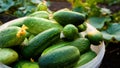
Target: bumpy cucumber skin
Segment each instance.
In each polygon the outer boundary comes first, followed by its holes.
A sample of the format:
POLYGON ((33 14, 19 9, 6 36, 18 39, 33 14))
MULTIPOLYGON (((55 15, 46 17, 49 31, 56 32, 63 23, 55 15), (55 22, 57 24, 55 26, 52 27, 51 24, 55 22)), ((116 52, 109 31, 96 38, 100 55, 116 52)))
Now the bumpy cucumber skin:
POLYGON ((75 66, 75 68, 80 67, 82 65, 86 64, 87 63, 96 57, 98 55, 93 51, 91 50, 81 55, 79 60, 75 66))
POLYGON ((70 43, 71 46, 74 46, 78 48, 81 54, 85 53, 86 51, 90 50, 90 41, 86 38, 79 38, 75 40, 70 43))
POLYGON ((62 29, 63 27, 57 23, 54 23, 54 21, 51 21, 43 18, 29 17, 24 20, 24 25, 28 27, 28 30, 27 31, 34 34, 37 34, 43 31, 48 29, 56 27, 54 28, 57 28, 62 29))
POLYGON ((49 19, 49 13, 46 11, 37 11, 29 15, 31 17, 35 17, 42 18, 49 19))
POLYGON ((77 12, 71 11, 58 11, 53 14, 53 18, 59 23, 64 26, 68 24, 75 24, 73 25, 77 26, 83 23, 85 19, 85 16, 82 14, 77 12))
POLYGON ((0 62, 4 64, 8 65, 14 62, 18 59, 18 53, 12 49, 8 48, 0 48, 0 62))
POLYGON ((14 46, 19 45, 24 41, 26 34, 19 37, 17 37, 17 35, 15 34, 17 34, 20 29, 21 31, 21 28, 16 26, 12 26, 14 27, 9 27, 5 29, 0 31, 0 47, 10 47, 14 46))
POLYGON ((32 62, 24 60, 20 60, 20 61, 16 63, 13 67, 14 68, 40 68, 37 62, 32 62))
POLYGON ((80 37, 78 31, 77 27, 72 24, 70 24, 66 25, 63 29, 63 33, 66 39, 71 40, 71 41, 75 39, 80 37))
POLYGON ((78 48, 77 48, 73 46, 65 46, 54 50, 47 54, 43 55, 39 58, 38 62, 41 68, 70 68, 74 66, 74 65, 78 60, 80 56, 80 52, 79 52, 78 48))
POLYGON ((40 33, 30 40, 27 46, 24 47, 22 51, 23 56, 27 58, 32 58, 33 57, 34 58, 40 56, 43 50, 47 48, 49 46, 56 41, 60 39, 60 32, 62 32, 58 29, 56 28, 53 28, 46 30, 40 33))
POLYGON ((56 49, 69 45, 69 42, 65 42, 63 41, 56 44, 53 44, 53 45, 45 49, 42 53, 42 55, 48 54, 49 53, 56 49))

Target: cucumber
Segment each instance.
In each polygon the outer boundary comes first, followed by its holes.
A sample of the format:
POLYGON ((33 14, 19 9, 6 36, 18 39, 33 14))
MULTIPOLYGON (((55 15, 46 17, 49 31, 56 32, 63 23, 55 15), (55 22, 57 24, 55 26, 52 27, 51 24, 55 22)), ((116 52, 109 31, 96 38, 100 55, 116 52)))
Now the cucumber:
POLYGON ((23 25, 27 26, 29 28, 27 30, 28 32, 33 34, 36 35, 41 32, 48 29, 56 27, 54 28, 58 28, 62 30, 63 28, 60 24, 54 21, 42 18, 32 17, 21 17, 23 18, 19 18, 8 22, 0 26, 0 30, 2 30, 8 27, 14 26, 18 26, 21 27, 23 25))
POLYGON ((13 26, 17 26, 21 27, 23 24, 24 19, 28 18, 26 17, 20 17, 22 18, 18 18, 14 20, 9 21, 4 24, 0 26, 0 31, 7 28, 8 27, 13 26))
POLYGON ((23 48, 22 53, 25 58, 34 58, 41 55, 42 51, 52 44, 53 43, 60 39, 60 32, 62 32, 58 29, 56 28, 52 28, 47 30, 46 30, 40 33, 34 37, 29 41, 28 45, 23 48))
POLYGON ((90 41, 86 38, 79 38, 75 40, 70 43, 71 46, 74 46, 78 48, 81 54, 85 53, 86 51, 90 50, 90 41))
POLYGON ((54 19, 63 26, 67 25, 68 24, 72 24, 76 26, 77 26, 83 23, 85 19, 85 15, 77 12, 71 11, 65 11, 61 10, 63 11, 60 10, 56 11, 53 15, 53 19, 54 19))
POLYGON ((40 1, 38 5, 37 6, 36 11, 47 11, 48 9, 46 2, 47 1, 40 1))
POLYGON ((70 43, 68 42, 61 41, 61 42, 54 44, 51 46, 45 49, 42 53, 42 55, 48 54, 49 53, 56 49, 66 46, 70 43))
POLYGON ((89 39, 90 43, 96 45, 97 46, 102 42, 103 38, 103 36, 101 32, 97 30, 89 32, 84 36, 89 39))
POLYGON ((94 51, 90 50, 89 51, 80 56, 80 58, 76 65, 75 64, 75 68, 80 67, 82 65, 86 64, 87 63, 96 57, 97 55, 94 51))
POLYGON ((84 24, 78 25, 78 31, 81 32, 86 30, 87 28, 87 27, 86 23, 82 23, 84 24))
POLYGON ((36 35, 41 32, 48 29, 53 28, 53 27, 58 28, 62 30, 63 27, 57 23, 54 23, 54 21, 51 21, 43 18, 29 17, 24 20, 24 25, 28 27, 28 30, 27 31, 36 35))
POLYGON ((71 41, 75 40, 75 39, 80 37, 78 31, 77 27, 72 24, 70 24, 66 25, 63 29, 63 34, 67 40, 71 41))
POLYGON ((16 61, 18 58, 18 54, 15 50, 8 48, 0 48, 0 62, 4 64, 9 65, 16 61))
POLYGON ((49 19, 49 13, 46 11, 37 11, 29 15, 29 17, 35 17, 42 18, 49 19))
POLYGON ((13 67, 14 68, 40 68, 37 62, 32 62, 24 60, 20 60, 20 61, 16 63, 13 67))
POLYGON ((54 50, 49 53, 43 55, 39 58, 38 62, 41 68, 69 68, 73 67, 78 60, 80 56, 80 52, 79 52, 78 48, 77 48, 73 46, 65 46, 54 50))
POLYGON ((19 45, 24 41, 26 34, 26 29, 24 27, 22 28, 15 26, 11 27, 9 27, 0 31, 0 47, 10 47, 14 46, 19 45))

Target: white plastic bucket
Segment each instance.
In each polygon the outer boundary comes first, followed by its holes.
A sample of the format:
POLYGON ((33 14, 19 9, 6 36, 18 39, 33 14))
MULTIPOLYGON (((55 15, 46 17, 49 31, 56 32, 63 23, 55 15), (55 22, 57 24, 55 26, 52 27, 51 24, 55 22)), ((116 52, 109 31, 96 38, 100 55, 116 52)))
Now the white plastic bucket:
POLYGON ((100 65, 105 53, 105 46, 103 41, 99 46, 95 46, 93 45, 91 46, 92 50, 96 52, 97 54, 97 55, 94 59, 87 63, 77 68, 99 68, 100 65))
MULTIPOLYGON (((94 59, 87 63, 77 68, 99 68, 100 65, 105 53, 105 46, 104 42, 101 42, 101 44, 97 46, 91 45, 91 49, 97 53, 97 55, 94 59)), ((88 32, 97 30, 95 29, 97 28, 95 28, 89 24, 87 24, 87 30, 81 34, 84 35, 88 32)))

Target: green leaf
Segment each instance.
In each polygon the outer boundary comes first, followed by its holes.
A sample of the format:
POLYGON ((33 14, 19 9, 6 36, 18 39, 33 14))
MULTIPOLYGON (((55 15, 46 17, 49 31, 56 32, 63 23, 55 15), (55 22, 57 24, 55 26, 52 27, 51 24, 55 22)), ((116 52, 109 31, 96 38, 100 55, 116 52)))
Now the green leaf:
POLYGON ((81 6, 83 4, 82 0, 66 0, 70 3, 71 3, 73 8, 76 7, 81 6))
POLYGON ((120 23, 111 23, 105 31, 102 31, 103 37, 105 40, 110 40, 114 39, 118 41, 120 41, 120 23))
POLYGON ((88 5, 93 5, 94 3, 94 5, 100 2, 103 2, 105 0, 86 0, 86 3, 90 4, 88 5))
POLYGON ((107 20, 107 18, 103 17, 92 17, 88 19, 88 22, 93 26, 98 29, 101 29, 104 25, 107 20))
POLYGON ((0 0, 0 12, 7 11, 10 7, 14 5, 14 1, 12 0, 0 0))
POLYGON ((31 2, 35 4, 38 4, 42 1, 40 0, 31 0, 31 2))

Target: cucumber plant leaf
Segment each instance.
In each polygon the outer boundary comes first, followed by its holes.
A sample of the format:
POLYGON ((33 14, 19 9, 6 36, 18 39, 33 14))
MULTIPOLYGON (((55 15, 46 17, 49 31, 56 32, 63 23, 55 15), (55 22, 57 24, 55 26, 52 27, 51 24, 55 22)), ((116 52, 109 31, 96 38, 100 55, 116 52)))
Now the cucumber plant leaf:
POLYGON ((0 0, 0 12, 7 11, 10 7, 14 5, 14 1, 12 0, 0 0))
POLYGON ((88 20, 89 23, 93 26, 98 29, 102 29, 105 23, 105 22, 110 21, 110 18, 104 17, 90 17, 88 20))
POLYGON ((106 30, 102 31, 101 31, 103 35, 103 38, 106 40, 110 40, 114 39, 118 41, 120 41, 120 23, 111 23, 106 30))

